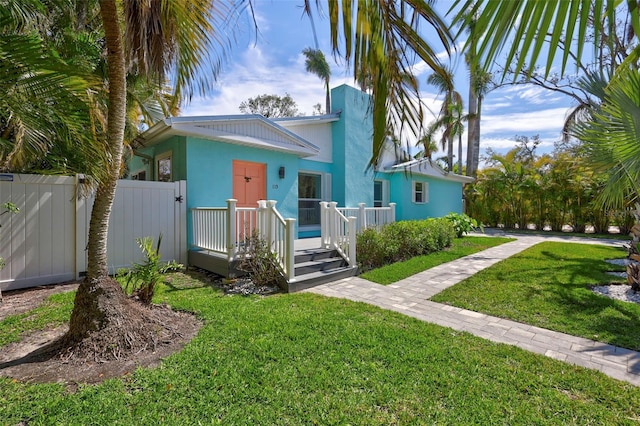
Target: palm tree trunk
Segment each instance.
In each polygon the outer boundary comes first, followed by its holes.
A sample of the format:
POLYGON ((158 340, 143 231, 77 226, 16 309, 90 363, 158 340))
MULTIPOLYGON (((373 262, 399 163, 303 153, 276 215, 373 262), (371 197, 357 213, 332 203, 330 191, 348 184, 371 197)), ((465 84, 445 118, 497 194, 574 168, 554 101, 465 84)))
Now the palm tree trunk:
POLYGON ((473 131, 474 133, 473 145, 472 160, 472 166, 471 171, 468 171, 467 175, 471 176, 476 177, 479 166, 480 135, 480 128, 482 107, 482 103, 483 97, 478 95, 477 103, 477 107, 476 118, 473 131))
POLYGON ((448 157, 447 158, 448 171, 451 172, 453 171, 453 139, 450 135, 447 142, 448 143, 447 150, 448 157))
POLYGON ((100 0, 100 11, 105 33, 109 84, 109 96, 107 134, 107 149, 109 153, 109 177, 99 184, 92 209, 89 232, 87 275, 79 287, 71 318, 68 336, 74 342, 86 336, 89 332, 101 329, 108 320, 107 312, 117 308, 125 298, 124 293, 119 285, 108 277, 107 256, 107 242, 108 224, 119 174, 123 147, 126 109, 126 72, 124 50, 116 0, 100 0))
POLYGON ((467 146, 466 173, 469 176, 475 176, 477 170, 474 166, 474 151, 476 143, 479 138, 479 119, 478 115, 479 107, 478 97, 475 91, 475 79, 473 73, 470 77, 468 113, 468 142, 467 146))
POLYGON ((325 114, 329 114, 331 111, 331 104, 330 91, 329 82, 327 79, 326 84, 326 105, 325 114))
POLYGON ((458 168, 457 173, 461 175, 462 175, 463 171, 462 170, 462 134, 463 133, 459 132, 458 137, 458 159, 457 164, 458 162, 458 168))

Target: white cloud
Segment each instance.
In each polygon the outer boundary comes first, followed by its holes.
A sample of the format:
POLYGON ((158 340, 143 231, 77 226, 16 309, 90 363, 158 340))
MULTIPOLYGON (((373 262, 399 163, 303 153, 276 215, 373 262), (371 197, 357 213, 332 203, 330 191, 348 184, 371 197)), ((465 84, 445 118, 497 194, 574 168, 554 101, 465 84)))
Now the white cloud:
POLYGON ((495 115, 493 114, 483 114, 481 124, 481 131, 483 135, 500 134, 508 133, 517 134, 529 133, 542 134, 552 132, 557 132, 559 137, 560 130, 563 126, 567 107, 562 107, 522 113, 515 113, 495 115))
MULTIPOLYGON (((183 108, 182 115, 220 115, 239 114, 238 104, 247 99, 262 94, 274 94, 283 95, 288 92, 298 105, 300 113, 311 114, 315 104, 319 103, 324 106, 325 94, 323 83, 318 77, 305 71, 303 54, 299 54, 289 59, 287 63, 282 64, 275 61, 260 48, 251 45, 234 64, 221 75, 212 94, 204 98, 194 98, 191 103, 183 108)), ((345 83, 350 84, 353 79, 334 71, 334 77, 331 83, 333 87, 345 83)))
MULTIPOLYGON (((505 150, 509 150, 515 147, 516 143, 514 134, 514 137, 508 138, 502 138, 498 137, 492 138, 481 138, 481 149, 484 150, 489 147, 495 150, 503 151, 505 150)), ((541 142, 539 146, 540 150, 545 150, 545 148, 550 148, 554 146, 554 140, 541 138, 541 142)))
POLYGON ((545 88, 531 84, 522 85, 520 84, 501 87, 492 98, 497 98, 499 100, 517 101, 519 103, 526 102, 527 104, 540 105, 562 101, 563 97, 545 88))

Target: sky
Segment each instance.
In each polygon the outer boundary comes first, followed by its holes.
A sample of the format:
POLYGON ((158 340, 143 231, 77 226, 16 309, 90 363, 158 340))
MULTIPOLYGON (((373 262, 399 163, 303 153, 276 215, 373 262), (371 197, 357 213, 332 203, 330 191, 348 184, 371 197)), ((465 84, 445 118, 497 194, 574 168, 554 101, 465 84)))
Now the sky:
MULTIPOLYGON (((311 23, 308 17, 303 15, 302 0, 254 0, 254 9, 258 32, 254 30, 253 21, 247 16, 241 17, 234 43, 213 89, 205 97, 194 97, 189 104, 183 105, 181 116, 223 115, 238 114, 241 101, 263 94, 291 95, 298 105, 299 112, 311 115, 315 104, 324 105, 325 93, 322 81, 316 76, 305 71, 303 49, 315 46, 311 23)), ((487 94, 483 102, 481 125, 481 156, 489 147, 502 154, 515 146, 515 136, 540 136, 542 143, 538 149, 538 153, 551 152, 555 141, 559 140, 564 119, 573 104, 568 97, 531 85, 516 85, 496 89, 487 94)), ((314 9, 314 20, 320 49, 324 52, 332 70, 331 87, 346 84, 354 86, 353 73, 342 60, 331 55, 328 18, 314 9)), ((435 89, 425 83, 431 70, 419 63, 413 68, 420 83, 421 98, 436 115, 441 104, 441 98, 435 89)), ((468 81, 468 73, 463 60, 454 56, 451 62, 454 66, 456 88, 462 95, 466 105, 468 81)), ((450 2, 440 1, 437 8, 444 14, 450 2)), ((435 154, 436 158, 445 155, 442 150, 435 154)), ((466 131, 463 150, 466 154, 466 131)), ((436 120, 434 115, 426 121, 436 120)), ((443 50, 442 59, 447 58, 443 50)))

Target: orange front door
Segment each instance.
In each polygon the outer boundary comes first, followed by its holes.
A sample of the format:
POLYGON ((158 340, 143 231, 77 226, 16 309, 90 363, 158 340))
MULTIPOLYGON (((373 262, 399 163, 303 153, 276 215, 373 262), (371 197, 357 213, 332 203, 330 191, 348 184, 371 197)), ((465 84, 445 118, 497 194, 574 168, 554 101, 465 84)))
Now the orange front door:
POLYGON ((266 200, 266 164, 234 160, 233 163, 233 196, 237 201, 237 207, 257 207, 257 200, 266 200))

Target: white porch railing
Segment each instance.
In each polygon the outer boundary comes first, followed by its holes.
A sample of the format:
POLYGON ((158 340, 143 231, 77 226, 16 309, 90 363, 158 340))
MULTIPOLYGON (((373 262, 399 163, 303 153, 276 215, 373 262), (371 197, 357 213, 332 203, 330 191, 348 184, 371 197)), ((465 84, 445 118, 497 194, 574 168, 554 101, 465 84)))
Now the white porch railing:
POLYGON ((349 266, 356 266, 356 222, 357 218, 354 216, 346 217, 338 210, 336 202, 320 202, 321 210, 321 243, 324 248, 332 248, 338 251, 347 262, 349 266))
POLYGON ((266 241, 276 255, 281 268, 290 283, 295 279, 294 266, 294 241, 295 219, 283 219, 276 208, 276 201, 270 200, 260 200, 256 208, 237 207, 237 199, 228 199, 227 207, 213 208, 192 208, 193 246, 204 250, 226 255, 229 261, 237 260, 240 245, 251 236, 253 232, 257 231, 259 236, 266 241))
POLYGON ((358 207, 353 208, 341 207, 337 208, 345 217, 354 216, 357 220, 357 224, 356 228, 358 233, 367 228, 372 227, 378 227, 390 223, 395 222, 395 213, 396 203, 389 203, 389 207, 366 207, 365 203, 359 203, 358 207))

